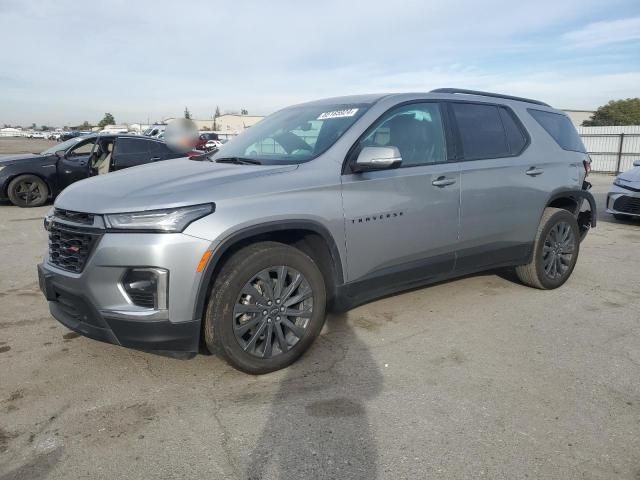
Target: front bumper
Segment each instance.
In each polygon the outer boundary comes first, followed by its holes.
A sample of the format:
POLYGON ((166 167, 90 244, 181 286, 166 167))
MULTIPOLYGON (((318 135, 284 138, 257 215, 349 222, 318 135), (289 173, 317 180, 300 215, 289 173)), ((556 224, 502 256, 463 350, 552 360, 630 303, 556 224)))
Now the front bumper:
POLYGON ((625 215, 640 218, 640 192, 637 192, 621 188, 614 185, 610 190, 607 196, 607 200, 606 209, 607 213, 625 215))
POLYGON ((81 273, 72 273, 57 267, 49 262, 47 257, 38 267, 38 273, 40 288, 48 301, 51 314, 66 327, 92 339, 127 347, 160 353, 191 355, 198 352, 200 337, 200 319, 194 317, 194 305, 201 274, 195 271, 202 255, 211 245, 209 241, 181 234, 104 234, 89 256, 86 266, 81 273), (155 309, 140 307, 131 302, 120 283, 126 271, 132 267, 151 267, 165 268, 169 272, 168 309, 155 309))

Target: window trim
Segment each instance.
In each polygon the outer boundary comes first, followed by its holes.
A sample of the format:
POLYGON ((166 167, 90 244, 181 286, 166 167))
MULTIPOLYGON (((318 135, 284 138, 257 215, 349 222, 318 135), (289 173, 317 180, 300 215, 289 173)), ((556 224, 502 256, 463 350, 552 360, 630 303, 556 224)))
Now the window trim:
POLYGON ((575 132, 579 139, 580 139, 583 146, 583 150, 576 150, 563 147, 560 143, 544 126, 530 111, 533 111, 555 115, 562 117, 569 121, 573 127, 573 124, 568 116, 562 113, 534 108, 527 108, 527 111, 531 117, 549 136, 558 147, 565 151, 581 153, 582 154, 588 154, 587 150, 582 139, 577 131, 574 126, 575 132))
POLYGON ((444 100, 438 99, 414 99, 398 103, 390 107, 382 113, 374 120, 370 124, 362 134, 357 139, 348 150, 343 161, 341 175, 347 175, 359 173, 352 168, 356 161, 357 157, 356 153, 359 147, 360 142, 368 136, 378 127, 381 120, 390 112, 394 110, 408 105, 427 104, 437 104, 440 111, 445 143, 445 160, 440 162, 429 163, 421 165, 402 166, 401 164, 391 169, 421 168, 434 165, 450 164, 455 153, 454 137, 450 134, 450 122, 447 115, 447 111, 444 100))
MULTIPOLYGON (((511 107, 503 103, 470 101, 460 100, 444 100, 446 105, 452 125, 452 131, 455 139, 456 153, 456 162, 464 162, 495 159, 510 158, 521 156, 529 147, 531 143, 531 136, 523 123, 511 107), (501 155, 483 156, 467 158, 465 156, 459 126, 452 107, 453 104, 471 104, 487 106, 493 106, 499 109, 502 108, 509 114, 525 138, 525 143, 518 153, 509 152, 509 154, 501 155)), ((505 126, 498 110, 498 115, 505 134, 505 139, 507 143, 507 148, 512 148, 509 144, 505 126)))

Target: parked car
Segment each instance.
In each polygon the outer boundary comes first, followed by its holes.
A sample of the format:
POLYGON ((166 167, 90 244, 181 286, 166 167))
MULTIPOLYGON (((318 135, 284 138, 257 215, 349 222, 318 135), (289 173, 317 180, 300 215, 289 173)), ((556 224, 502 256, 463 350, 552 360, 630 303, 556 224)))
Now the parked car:
POLYGON ((41 287, 54 317, 69 328, 89 337, 127 347, 189 355, 198 351, 201 334, 208 349, 243 371, 258 375, 288 366, 305 352, 322 329, 327 309, 343 310, 385 295, 449 278, 498 267, 513 267, 522 283, 542 290, 560 287, 570 276, 578 258, 581 241, 596 223, 595 203, 585 180, 587 153, 567 115, 535 100, 465 90, 443 89, 423 94, 364 95, 309 102, 278 111, 239 135, 204 161, 180 160, 90 179, 70 186, 58 198, 46 221, 49 232, 49 251, 38 268, 41 287))
POLYGON ((165 124, 154 124, 146 130, 143 133, 144 136, 155 137, 157 137, 164 133, 165 130, 167 125, 165 124))
POLYGON ((49 198, 53 198, 69 185, 84 178, 147 163, 187 156, 191 152, 178 152, 171 149, 167 144, 151 138, 123 135, 92 135, 73 138, 58 144, 40 153, 0 158, 0 200, 9 200, 15 205, 22 207, 34 207, 43 205, 49 198))
POLYGON ((194 147, 195 149, 204 151, 213 149, 208 146, 208 143, 212 141, 220 143, 219 139, 217 134, 213 132, 204 132, 199 135, 198 140, 194 147))
POLYGON ((608 193, 607 200, 607 212, 612 214, 617 219, 622 220, 626 220, 634 218, 640 218, 640 159, 633 162, 633 168, 617 176, 612 185, 608 193))
POLYGON ((69 132, 65 132, 61 133, 60 137, 60 141, 66 141, 77 137, 81 135, 82 134, 78 131, 67 131, 69 132))

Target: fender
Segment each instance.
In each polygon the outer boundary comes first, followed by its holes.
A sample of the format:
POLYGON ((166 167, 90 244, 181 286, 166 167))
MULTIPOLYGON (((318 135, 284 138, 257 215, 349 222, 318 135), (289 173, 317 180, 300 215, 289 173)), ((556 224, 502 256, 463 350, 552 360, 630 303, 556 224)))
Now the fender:
POLYGON ((194 319, 201 319, 206 307, 205 303, 213 275, 220 260, 228 249, 238 242, 254 236, 286 230, 309 230, 321 236, 325 241, 329 248, 336 275, 336 286, 344 283, 342 264, 340 254, 334 239, 328 229, 318 222, 307 220, 286 220, 261 223, 236 231, 227 237, 214 249, 212 257, 200 280, 194 312, 194 319))
POLYGON ((581 201, 587 200, 590 206, 591 214, 591 222, 590 220, 591 227, 595 227, 597 222, 597 211, 595 199, 589 191, 585 189, 580 189, 562 188, 552 192, 548 199, 546 204, 547 206, 555 200, 561 198, 571 198, 579 205, 581 205, 581 201))

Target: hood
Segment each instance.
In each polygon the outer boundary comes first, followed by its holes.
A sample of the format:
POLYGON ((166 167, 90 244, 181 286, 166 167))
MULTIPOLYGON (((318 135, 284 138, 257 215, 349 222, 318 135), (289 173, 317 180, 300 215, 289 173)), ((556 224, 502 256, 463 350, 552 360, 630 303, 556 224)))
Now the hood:
POLYGON ((618 178, 624 181, 631 183, 640 183, 640 167, 635 167, 619 175, 618 178))
MULTIPOLYGON (((280 173, 297 169, 297 165, 274 166, 270 165, 246 165, 220 164, 207 161, 197 161, 186 159, 175 159, 144 165, 94 177, 74 183, 65 189, 55 201, 55 206, 64 209, 101 214, 168 208, 211 202, 215 202, 221 192, 216 188, 229 183, 249 182, 256 178, 280 173)), ((234 184, 233 195, 245 195, 249 191, 246 185, 236 189, 234 184)))
POLYGON ((18 154, 14 155, 0 156, 0 166, 6 166, 25 161, 50 161, 51 157, 49 156, 45 156, 38 154, 31 153, 27 154, 18 154))

